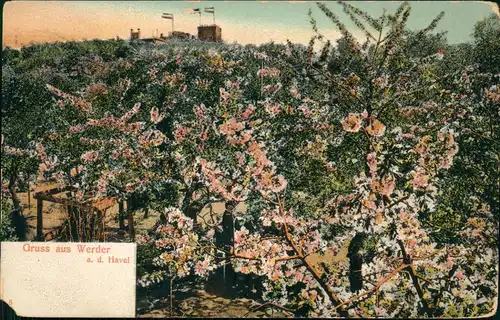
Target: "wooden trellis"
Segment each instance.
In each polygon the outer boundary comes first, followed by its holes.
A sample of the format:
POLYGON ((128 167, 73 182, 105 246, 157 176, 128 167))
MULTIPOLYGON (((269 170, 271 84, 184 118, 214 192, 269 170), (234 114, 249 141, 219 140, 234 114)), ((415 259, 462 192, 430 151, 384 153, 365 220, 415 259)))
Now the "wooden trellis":
MULTIPOLYGON (((76 191, 76 188, 70 187, 62 187, 56 184, 41 187, 35 190, 34 197, 37 201, 37 226, 36 241, 44 241, 46 235, 43 234, 43 202, 46 201, 59 204, 63 206, 67 209, 68 216, 66 220, 67 224, 66 227, 71 239, 80 241, 95 240, 102 240, 104 233, 104 220, 107 210, 118 203, 118 198, 106 198, 94 200, 89 200, 81 202, 71 199, 57 197, 58 194, 74 191, 76 191)), ((65 225, 63 224, 58 231, 53 230, 53 232, 60 233, 65 225)), ((120 201, 120 210, 124 207, 120 201)))

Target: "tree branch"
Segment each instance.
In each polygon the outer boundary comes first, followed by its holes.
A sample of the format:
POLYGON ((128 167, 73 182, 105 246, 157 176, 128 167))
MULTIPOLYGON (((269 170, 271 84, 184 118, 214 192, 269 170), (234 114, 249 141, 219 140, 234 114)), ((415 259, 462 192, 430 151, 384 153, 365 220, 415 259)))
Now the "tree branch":
POLYGON ((379 282, 371 289, 360 294, 336 306, 334 309, 335 310, 343 306, 351 303, 364 296, 371 294, 376 291, 384 284, 397 274, 407 268, 408 266, 407 264, 403 264, 394 270, 389 275, 379 282))

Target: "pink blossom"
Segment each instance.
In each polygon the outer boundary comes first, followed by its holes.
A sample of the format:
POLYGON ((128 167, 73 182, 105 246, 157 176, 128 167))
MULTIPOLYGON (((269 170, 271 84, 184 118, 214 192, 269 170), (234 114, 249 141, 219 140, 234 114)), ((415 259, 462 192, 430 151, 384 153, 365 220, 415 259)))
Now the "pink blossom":
POLYGON ((126 192, 128 193, 132 193, 134 190, 134 185, 131 183, 127 183, 125 187, 126 192))
POLYGON ((195 200, 197 200, 201 198, 201 196, 198 192, 194 192, 192 195, 192 199, 195 200))
POLYGON ((272 222, 270 218, 268 217, 264 217, 262 220, 262 225, 267 227, 272 225, 272 222))
POLYGON ((348 132, 354 132, 354 133, 359 131, 361 127, 362 119, 359 114, 355 113, 350 113, 342 122, 343 129, 348 132))
POLYGON ((280 76, 280 70, 275 68, 263 68, 258 71, 257 75, 262 77, 277 78, 280 76))
POLYGON ((153 107, 150 112, 151 120, 153 123, 157 124, 163 120, 164 116, 164 115, 159 114, 158 108, 154 107, 153 107))
POLYGON ((415 139, 415 135, 408 133, 402 133, 400 134, 396 137, 397 142, 398 141, 399 141, 403 139, 415 139))
POLYGON ((411 182, 412 185, 414 189, 424 188, 428 186, 428 184, 429 176, 424 173, 426 172, 421 169, 418 169, 418 170, 414 172, 412 181, 411 182))
POLYGON ((142 103, 137 103, 135 104, 134 104, 133 108, 127 112, 124 116, 122 116, 120 120, 123 122, 125 122, 129 120, 133 115, 137 114, 140 108, 141 104, 142 103))
POLYGON ((76 194, 76 199, 80 201, 81 200, 82 200, 84 195, 83 191, 79 190, 76 194))
POLYGON ((199 276, 204 276, 206 275, 209 264, 207 260, 206 260, 198 262, 195 266, 195 274, 199 276))
POLYGON ((155 147, 160 145, 164 143, 166 138, 166 137, 161 131, 157 130, 153 130, 149 139, 151 145, 155 146, 155 147))
POLYGON ((12 155, 18 155, 20 156, 24 154, 25 152, 22 150, 18 148, 14 148, 9 146, 5 146, 4 148, 4 152, 7 154, 12 155))
POLYGON ((290 88, 290 92, 292 96, 296 99, 300 100, 301 98, 301 96, 299 92, 297 87, 296 86, 292 86, 294 87, 290 88))
POLYGON ((246 228, 242 227, 242 229, 234 232, 234 240, 235 244, 241 243, 249 233, 249 232, 246 228))
POLYGON ((439 162, 439 168, 444 169, 449 169, 453 163, 453 158, 451 157, 443 157, 439 162))
POLYGON ((442 60, 443 59, 445 54, 445 50, 442 48, 440 48, 437 54, 436 55, 436 56, 438 60, 442 60))
POLYGON ((311 115, 312 114, 309 108, 305 105, 302 105, 297 108, 297 109, 303 112, 304 116, 307 118, 309 118, 311 115))
POLYGON ((254 57, 262 60, 267 61, 269 60, 269 58, 265 53, 255 52, 254 55, 254 57))
POLYGON ((330 172, 334 172, 338 169, 334 166, 336 165, 332 162, 328 162, 326 165, 327 171, 330 172))
POLYGON ((175 138, 178 143, 181 143, 189 133, 191 130, 190 128, 181 126, 177 128, 174 133, 175 138))
POLYGON ((364 201, 363 199, 363 204, 366 208, 371 210, 375 210, 377 207, 374 201, 366 199, 364 201))
POLYGON ((278 104, 274 104, 272 103, 266 102, 265 107, 267 112, 273 117, 280 113, 281 109, 279 105, 278 104))
POLYGON ((457 271, 456 276, 457 278, 462 279, 464 275, 462 271, 458 270, 460 271, 457 271))
POLYGON ((261 167, 270 164, 270 162, 267 158, 265 153, 257 143, 251 143, 248 148, 249 153, 251 154, 256 161, 257 162, 257 166, 261 167))
POLYGON ((261 88, 261 92, 264 93, 274 94, 280 90, 281 89, 281 85, 280 84, 277 84, 273 85, 266 85, 261 88))
POLYGON ((246 110, 241 115, 241 116, 243 119, 247 119, 250 118, 250 117, 253 113, 255 111, 255 107, 251 104, 249 104, 246 110))
POLYGON ((393 193, 395 186, 395 181, 394 177, 390 176, 392 177, 384 177, 382 181, 381 189, 380 194, 384 195, 388 197, 393 193))
MULTIPOLYGON (((50 92, 57 96, 61 97, 63 99, 71 101, 77 109, 79 109, 82 111, 86 112, 90 112, 92 108, 92 104, 77 97, 64 92, 48 84, 46 86, 50 92)), ((58 101, 58 105, 62 108, 64 108, 64 103, 59 103, 58 101)))
POLYGON ((446 267, 448 268, 452 268, 454 264, 453 260, 449 257, 447 258, 446 267))
POLYGON ((429 145, 431 138, 430 136, 425 136, 421 138, 419 142, 413 149, 416 152, 421 155, 425 155, 427 153, 429 145))
POLYGON ((81 156, 81 160, 87 162, 93 162, 97 160, 98 158, 99 153, 96 151, 88 151, 81 156))
POLYGON ((214 229, 210 229, 206 234, 207 237, 209 238, 213 238, 214 234, 215 236, 215 231, 214 229))
POLYGON ((105 180, 98 182, 98 191, 102 193, 104 193, 106 191, 107 185, 107 181, 103 181, 105 180))
POLYGON ((377 169, 377 156, 376 152, 373 152, 369 154, 368 153, 367 158, 368 164, 370 172, 372 175, 373 177, 376 173, 377 169))
POLYGON ((129 148, 123 151, 123 156, 128 159, 129 159, 133 156, 134 152, 133 149, 129 148))
POLYGON ((49 170, 46 164, 44 163, 40 163, 39 166, 39 170, 40 172, 44 172, 49 170))
POLYGON ((240 82, 236 81, 237 82, 231 82, 231 83, 230 87, 235 89, 239 89, 240 86, 240 82))
POLYGON ((151 239, 150 238, 149 236, 145 235, 137 235, 135 239, 136 243, 139 244, 145 244, 149 243, 151 239))
POLYGON ((39 142, 36 146, 37 151, 38 155, 42 161, 45 161, 47 157, 47 155, 45 151, 44 146, 40 143, 39 142))
POLYGON ((299 271, 300 270, 297 270, 294 275, 294 279, 298 282, 301 282, 304 278, 304 273, 299 271))
POLYGON ((196 106, 194 109, 194 112, 197 117, 202 118, 204 117, 205 104, 204 106, 203 102, 200 106, 196 106))
POLYGON ((279 175, 273 184, 271 191, 278 193, 285 189, 288 183, 283 176, 279 175))
POLYGON ((366 127, 366 132, 370 135, 378 137, 383 136, 383 135, 385 132, 386 127, 385 126, 383 123, 376 119, 372 119, 370 122, 368 127, 366 127))
POLYGON ((228 120, 223 124, 219 126, 219 130, 224 134, 227 136, 231 136, 245 128, 245 124, 242 122, 237 122, 235 118, 231 118, 228 120))
POLYGON ((219 88, 220 96, 220 98, 221 102, 225 102, 229 97, 229 92, 228 92, 223 88, 219 88))
POLYGON ((185 269, 181 267, 181 269, 180 267, 177 271, 177 276, 180 278, 185 277, 187 274, 186 270, 183 270, 185 269))
POLYGON ((96 95, 103 94, 107 93, 108 89, 105 83, 96 83, 88 86, 86 90, 86 93, 90 95, 96 95))
POLYGON ((74 126, 70 127, 69 132, 70 133, 76 133, 83 132, 84 130, 84 126, 78 125, 76 126, 74 126))

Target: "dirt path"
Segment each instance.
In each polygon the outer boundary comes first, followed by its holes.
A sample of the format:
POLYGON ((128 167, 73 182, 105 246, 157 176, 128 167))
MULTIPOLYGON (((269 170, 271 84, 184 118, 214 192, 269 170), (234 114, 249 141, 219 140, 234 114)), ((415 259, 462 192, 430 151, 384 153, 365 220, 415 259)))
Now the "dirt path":
POLYGON ((155 302, 157 306, 151 311, 136 316, 140 318, 192 317, 242 318, 289 318, 293 314, 278 310, 269 306, 263 305, 254 300, 243 298, 233 299, 229 299, 209 294, 202 290, 197 290, 192 296, 174 300, 173 302, 172 315, 170 312, 169 301, 168 297, 159 299, 155 302))
MULTIPOLYGON (((30 191, 30 198, 28 198, 28 193, 18 193, 18 196, 21 202, 21 206, 23 207, 23 213, 27 223, 26 237, 26 241, 33 241, 36 237, 37 215, 37 200, 33 198, 34 191, 30 191)), ((43 204, 43 230, 44 234, 57 227, 63 223, 67 216, 65 211, 60 204, 51 203, 45 201, 43 204)))

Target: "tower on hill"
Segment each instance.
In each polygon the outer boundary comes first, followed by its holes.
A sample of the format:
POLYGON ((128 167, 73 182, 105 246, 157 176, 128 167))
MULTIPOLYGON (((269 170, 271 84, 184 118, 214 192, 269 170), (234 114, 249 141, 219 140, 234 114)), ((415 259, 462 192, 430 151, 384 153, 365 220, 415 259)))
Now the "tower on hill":
POLYGON ((215 25, 204 25, 198 26, 198 39, 204 41, 216 42, 220 42, 222 41, 221 32, 221 28, 217 25, 213 24, 215 25))
POLYGON ((136 40, 140 39, 140 28, 136 31, 138 32, 134 32, 133 29, 130 29, 130 40, 136 40))

